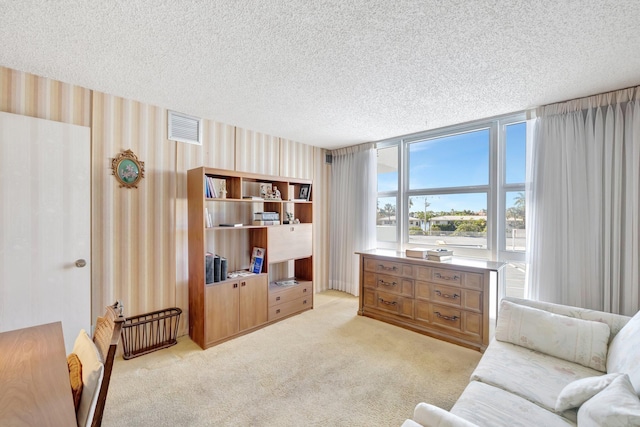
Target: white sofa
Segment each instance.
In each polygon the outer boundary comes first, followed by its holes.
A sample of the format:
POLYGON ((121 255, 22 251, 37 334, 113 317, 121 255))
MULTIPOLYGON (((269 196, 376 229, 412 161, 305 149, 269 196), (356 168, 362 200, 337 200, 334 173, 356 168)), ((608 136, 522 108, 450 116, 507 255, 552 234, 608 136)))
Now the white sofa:
POLYGON ((567 306, 514 298, 506 298, 501 301, 495 335, 470 378, 470 382, 449 412, 424 402, 417 404, 412 419, 405 420, 402 427, 431 426, 443 427, 464 426, 640 426, 640 312, 631 317, 567 306))

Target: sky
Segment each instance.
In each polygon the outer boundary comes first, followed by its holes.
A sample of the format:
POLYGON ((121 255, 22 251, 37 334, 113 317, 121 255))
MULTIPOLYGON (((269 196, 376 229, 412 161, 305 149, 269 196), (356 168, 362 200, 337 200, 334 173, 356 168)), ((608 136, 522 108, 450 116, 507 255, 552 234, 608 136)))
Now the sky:
MULTIPOLYGON (((489 129, 476 131, 409 144, 409 189, 413 190, 480 185, 489 185, 489 129)), ((524 122, 506 126, 506 183, 523 183, 525 180, 526 126, 524 122)), ((430 205, 427 210, 438 211, 463 210, 468 209, 476 212, 487 208, 486 194, 467 194, 428 196, 427 200, 430 205)), ((397 172, 378 173, 378 191, 394 191, 397 186, 397 172)), ((410 211, 424 210, 424 196, 413 197, 414 205, 410 211)), ((518 192, 509 192, 507 196, 507 207, 511 207, 518 192)), ((379 201, 380 207, 389 202, 393 203, 393 199, 379 201)))

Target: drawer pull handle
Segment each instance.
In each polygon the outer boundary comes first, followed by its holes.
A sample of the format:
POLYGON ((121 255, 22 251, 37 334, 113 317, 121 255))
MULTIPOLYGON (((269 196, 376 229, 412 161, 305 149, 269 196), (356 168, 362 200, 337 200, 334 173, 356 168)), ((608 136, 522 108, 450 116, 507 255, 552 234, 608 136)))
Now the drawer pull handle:
POLYGON ((396 286, 397 284, 397 282, 386 282, 381 279, 380 278, 379 283, 385 286, 396 286))
POLYGON ((395 301, 386 301, 382 298, 379 298, 379 301, 384 304, 387 305, 393 305, 393 306, 397 305, 397 302, 395 301))
POLYGON ((396 266, 390 267, 380 264, 379 263, 379 268, 383 270, 390 271, 397 271, 397 267, 396 266))
POLYGON ((307 292, 307 288, 304 288, 303 291, 303 293, 306 293, 307 292))
POLYGON ((276 296, 276 301, 278 301, 282 298, 279 296, 277 298, 276 296))
POLYGON ((453 295, 445 294, 438 290, 435 291, 435 292, 437 296, 440 296, 449 299, 456 299, 460 297, 460 295, 454 293, 453 295))
POLYGON ((438 312, 435 312, 436 316, 445 320, 452 321, 457 321, 459 318, 459 316, 448 316, 442 315, 438 312))
POLYGON ((277 309, 276 312, 276 314, 279 314, 281 310, 279 309, 277 309))
POLYGON ((439 273, 435 273, 435 277, 438 278, 446 280, 456 280, 456 281, 460 279, 460 276, 456 275, 452 276, 444 276, 439 273))
POLYGON ((307 300, 305 300, 307 299, 303 300, 303 305, 307 304, 307 300))

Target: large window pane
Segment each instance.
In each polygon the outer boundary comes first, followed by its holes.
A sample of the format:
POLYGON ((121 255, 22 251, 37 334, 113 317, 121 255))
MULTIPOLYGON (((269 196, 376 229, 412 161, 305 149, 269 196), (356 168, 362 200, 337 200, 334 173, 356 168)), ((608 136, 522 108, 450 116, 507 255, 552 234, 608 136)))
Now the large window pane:
POLYGON ((526 153, 526 123, 522 122, 506 126, 506 158, 505 183, 509 184, 524 183, 525 179, 526 153))
POLYGON ((526 247, 525 210, 525 191, 506 192, 505 232, 505 249, 508 251, 525 251, 526 247))
POLYGON ((487 249, 487 193, 482 193, 472 193, 414 196, 409 197, 409 243, 420 245, 456 246, 457 247, 487 249))
POLYGON ((378 192, 397 191, 398 187, 398 145, 385 148, 381 148, 377 150, 377 176, 378 192))
POLYGON ((377 240, 382 241, 391 242, 396 241, 397 231, 397 224, 396 211, 397 201, 395 197, 379 197, 377 200, 377 240))
POLYGON ((482 130, 443 137, 416 142, 409 145, 409 186, 410 190, 485 185, 489 184, 489 129, 482 130))

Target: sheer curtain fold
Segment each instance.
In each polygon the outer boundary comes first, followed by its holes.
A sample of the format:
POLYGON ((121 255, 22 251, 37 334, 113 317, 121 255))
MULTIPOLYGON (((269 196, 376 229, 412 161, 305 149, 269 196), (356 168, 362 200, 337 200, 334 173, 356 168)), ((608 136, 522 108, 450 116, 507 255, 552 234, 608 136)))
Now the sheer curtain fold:
POLYGON ((335 289, 359 296, 359 291, 359 258, 354 252, 374 248, 376 243, 375 217, 376 209, 376 185, 377 181, 375 144, 365 144, 332 151, 333 160, 331 170, 330 221, 329 289, 335 289))
POLYGON ((625 314, 634 314, 640 307, 639 288, 640 242, 640 87, 638 87, 539 108, 534 129, 528 208, 530 212, 528 230, 528 297, 542 300, 625 314))

